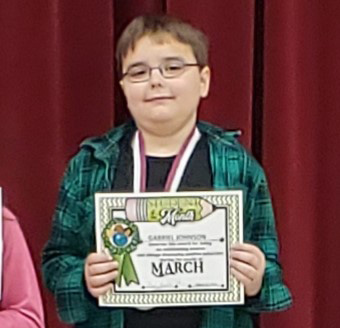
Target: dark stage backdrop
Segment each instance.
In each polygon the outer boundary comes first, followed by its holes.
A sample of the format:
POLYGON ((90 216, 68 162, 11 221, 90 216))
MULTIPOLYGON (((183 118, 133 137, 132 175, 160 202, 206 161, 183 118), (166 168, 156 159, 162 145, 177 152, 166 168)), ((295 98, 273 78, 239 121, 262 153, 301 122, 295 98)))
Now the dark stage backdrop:
MULTIPOLYGON (((340 315, 337 308, 340 285, 337 278, 340 273, 339 206, 340 184, 340 135, 338 127, 340 122, 340 41, 338 35, 340 28, 340 4, 338 0, 272 0, 268 1, 202 0, 35 0, 0 1, 0 184, 5 188, 5 201, 18 215, 32 252, 40 276, 40 252, 48 237, 60 179, 66 163, 77 150, 78 143, 86 137, 99 134, 124 121, 128 116, 115 74, 114 42, 128 21, 137 15, 147 13, 170 13, 186 19, 205 31, 211 42, 211 64, 213 76, 210 96, 201 104, 200 117, 230 129, 240 129, 244 132, 241 141, 256 154, 268 173, 276 209, 278 230, 281 243, 281 255, 286 281, 293 293, 295 303, 292 309, 283 313, 263 316, 261 327, 282 327, 331 328, 340 326, 340 315)), ((51 295, 43 288, 46 314, 49 328, 67 327, 59 322, 51 295)))

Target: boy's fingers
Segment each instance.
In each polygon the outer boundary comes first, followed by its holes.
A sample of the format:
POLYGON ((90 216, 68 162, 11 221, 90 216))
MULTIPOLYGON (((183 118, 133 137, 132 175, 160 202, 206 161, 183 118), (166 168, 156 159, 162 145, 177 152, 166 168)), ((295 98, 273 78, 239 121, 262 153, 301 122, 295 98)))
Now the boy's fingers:
POLYGON ((260 265, 260 259, 255 255, 251 253, 243 251, 239 251, 233 250, 230 253, 231 260, 232 259, 237 260, 245 263, 250 265, 255 268, 258 269, 260 265))
POLYGON ((101 275, 92 276, 90 279, 89 283, 91 288, 100 288, 105 286, 110 283, 111 283, 116 279, 118 275, 118 271, 116 269, 115 271, 101 275))
POLYGON ((97 288, 93 288, 89 291, 91 294, 93 296, 97 298, 100 296, 105 294, 108 290, 113 288, 113 284, 111 283, 109 284, 108 284, 104 286, 97 288))
POLYGON ((86 259, 86 263, 89 265, 111 261, 112 261, 112 259, 109 255, 102 253, 90 253, 86 259))
POLYGON ((112 271, 117 270, 119 265, 117 261, 109 261, 107 262, 97 263, 89 265, 88 266, 88 272, 90 276, 93 276, 108 273, 112 271))
POLYGON ((231 246, 231 250, 240 251, 248 252, 256 254, 262 253, 262 251, 255 245, 247 243, 237 243, 231 246))
POLYGON ((234 268, 231 268, 230 271, 233 276, 240 282, 246 286, 250 284, 251 282, 251 280, 243 274, 234 268))
POLYGON ((233 260, 231 260, 230 263, 231 268, 235 269, 236 270, 249 279, 252 280, 256 279, 257 273, 256 269, 253 267, 245 263, 239 261, 233 260))

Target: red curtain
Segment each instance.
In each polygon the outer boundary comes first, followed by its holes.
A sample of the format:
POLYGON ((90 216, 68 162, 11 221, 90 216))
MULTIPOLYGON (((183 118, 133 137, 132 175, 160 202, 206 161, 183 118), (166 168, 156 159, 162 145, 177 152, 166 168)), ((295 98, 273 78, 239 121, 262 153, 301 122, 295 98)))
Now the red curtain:
POLYGON ((285 270, 285 276, 294 296, 294 307, 286 313, 263 317, 263 327, 296 327, 331 328, 340 327, 340 317, 338 297, 340 290, 339 276, 340 272, 340 208, 339 204, 340 188, 340 129, 340 41, 339 37, 340 25, 340 2, 331 0, 316 1, 272 0, 266 2, 265 21, 265 76, 263 161, 270 179, 277 215, 277 219, 282 245, 282 260, 285 270))
MULTIPOLYGON (((303 327, 320 328, 340 327, 336 296, 340 286, 336 279, 340 272, 338 231, 340 227, 336 215, 340 213, 337 197, 340 192, 340 152, 336 150, 340 142, 340 134, 337 129, 340 116, 337 106, 340 101, 340 42, 337 34, 340 29, 340 3, 336 0, 310 1, 278 0, 264 1, 264 70, 263 121, 253 124, 253 77, 254 48, 258 47, 254 39, 256 1, 208 0, 71 0, 44 0, 28 1, 13 0, 0 2, 0 183, 4 187, 6 202, 18 215, 39 272, 41 250, 48 237, 59 181, 67 161, 77 150, 77 145, 85 137, 102 133, 112 126, 124 121, 128 115, 122 95, 115 77, 114 42, 128 21, 139 14, 168 12, 188 20, 205 31, 211 42, 210 56, 213 75, 210 97, 203 101, 200 111, 202 118, 231 129, 239 128, 245 131, 241 141, 250 149, 255 128, 261 127, 263 142, 261 159, 269 176, 277 217, 277 222, 281 245, 281 256, 286 280, 293 293, 295 303, 292 309, 283 313, 263 316, 261 327, 303 327)), ((48 327, 54 328, 66 327, 58 321, 52 296, 43 288, 48 327)))
MULTIPOLYGON (((97 2, 81 0, 49 1, 42 0, 32 1, 13 0, 0 2, 0 171, 0 184, 4 189, 5 201, 19 217, 21 225, 30 246, 36 267, 40 275, 40 256, 42 248, 49 235, 51 217, 55 204, 59 182, 67 161, 76 151, 79 143, 84 137, 102 133, 111 127, 114 121, 113 94, 113 4, 111 0, 97 2)), ((54 303, 50 294, 43 289, 49 328, 64 327, 57 318, 54 303)))

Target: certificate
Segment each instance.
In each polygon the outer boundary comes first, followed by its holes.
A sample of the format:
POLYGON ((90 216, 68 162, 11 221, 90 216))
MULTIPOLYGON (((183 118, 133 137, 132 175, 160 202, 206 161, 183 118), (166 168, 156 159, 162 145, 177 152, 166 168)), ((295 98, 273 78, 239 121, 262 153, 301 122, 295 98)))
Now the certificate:
POLYGON ((99 305, 118 307, 148 307, 197 306, 236 304, 244 304, 243 286, 229 272, 229 256, 231 244, 243 242, 243 221, 242 192, 238 190, 216 192, 136 193, 95 193, 96 221, 96 233, 97 251, 109 254, 119 263, 119 273, 114 285, 114 289, 99 298, 99 305))

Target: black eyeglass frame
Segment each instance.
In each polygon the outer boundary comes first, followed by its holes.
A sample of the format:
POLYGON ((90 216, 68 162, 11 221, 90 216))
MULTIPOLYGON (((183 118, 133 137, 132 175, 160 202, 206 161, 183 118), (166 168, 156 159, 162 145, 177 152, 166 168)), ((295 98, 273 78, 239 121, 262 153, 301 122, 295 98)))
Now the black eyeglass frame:
MULTIPOLYGON (((139 83, 148 81, 151 77, 151 74, 154 69, 158 69, 159 70, 161 75, 166 79, 170 79, 175 78, 181 75, 183 73, 182 71, 179 75, 171 76, 173 77, 164 76, 163 70, 164 68, 165 63, 163 63, 158 66, 152 67, 145 64, 145 68, 146 66, 148 69, 148 75, 147 79, 145 79, 138 81, 129 81, 132 83, 139 83)), ((198 63, 182 63, 183 67, 181 68, 190 67, 196 67, 203 68, 201 67, 203 66, 198 63)), ((121 80, 123 80, 129 74, 129 70, 126 71, 126 72, 122 74, 121 80)))

